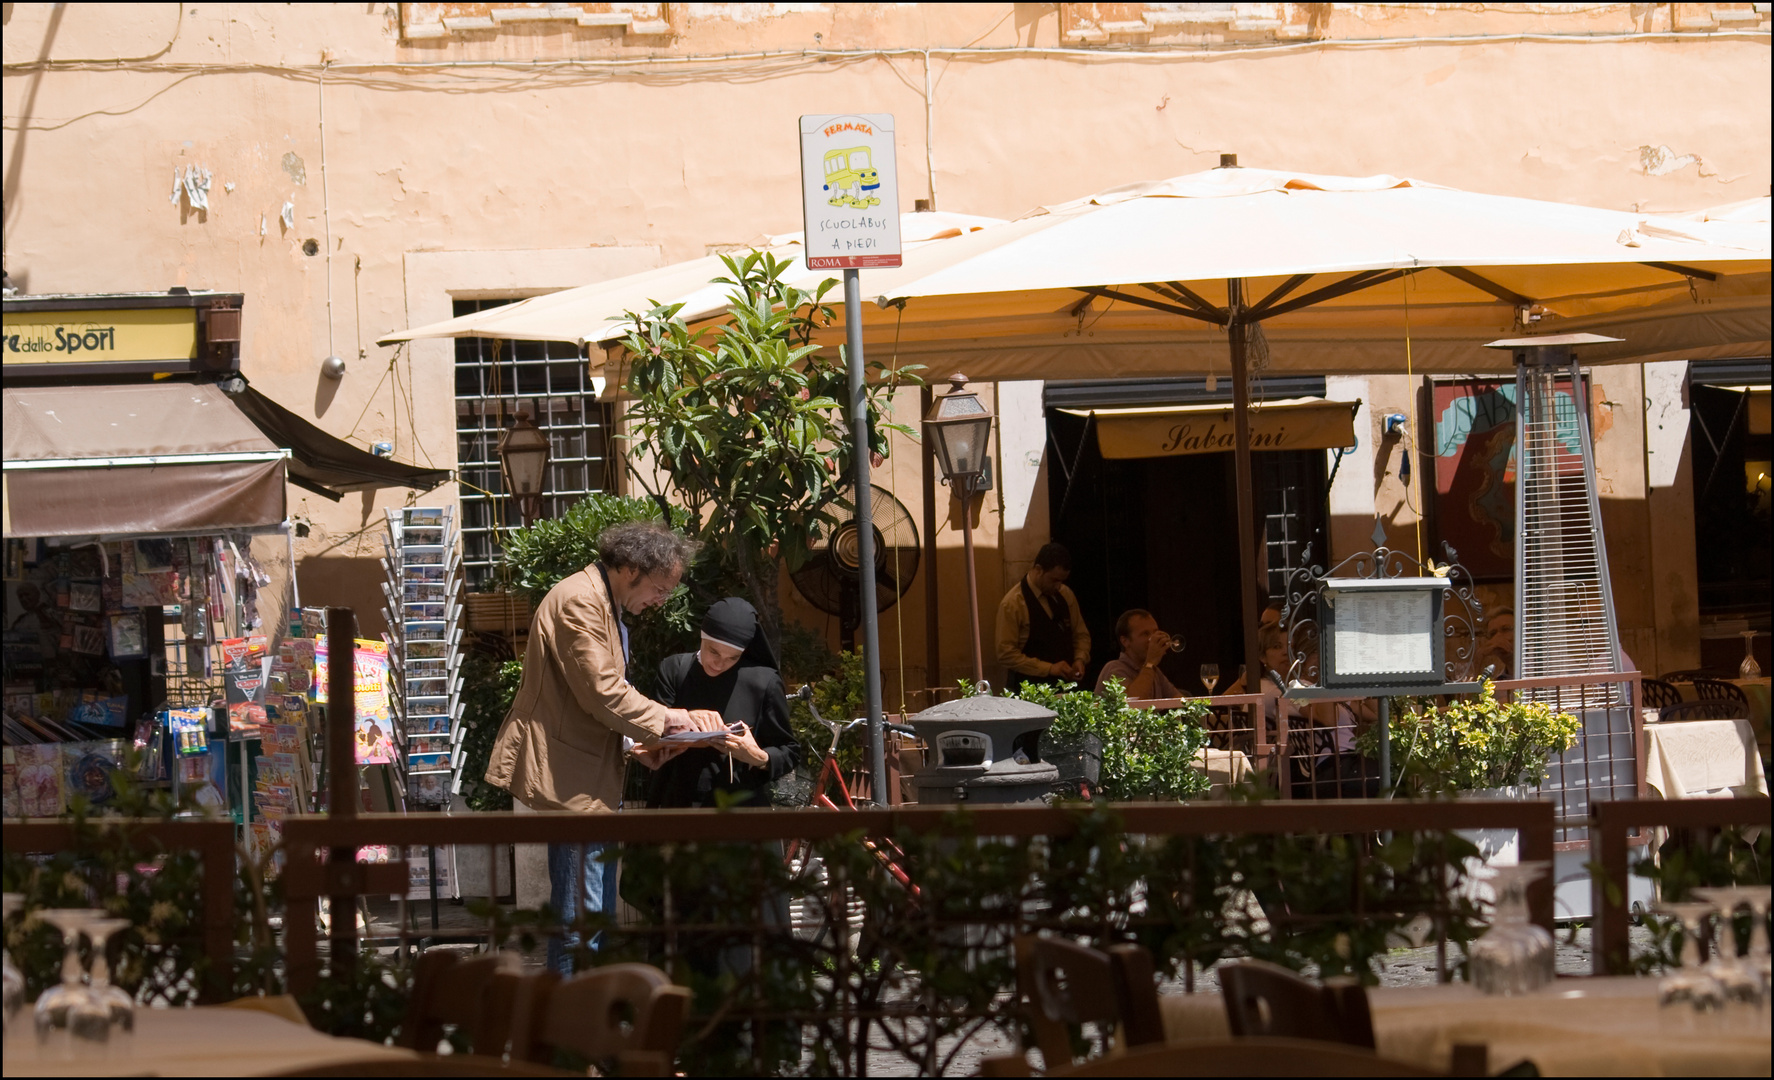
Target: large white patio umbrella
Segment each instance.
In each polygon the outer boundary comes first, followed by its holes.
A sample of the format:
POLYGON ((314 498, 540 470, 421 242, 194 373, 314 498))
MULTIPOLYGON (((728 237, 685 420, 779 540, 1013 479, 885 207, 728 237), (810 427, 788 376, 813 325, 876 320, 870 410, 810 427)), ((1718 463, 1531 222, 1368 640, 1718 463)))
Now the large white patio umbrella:
POLYGON ((1210 172, 1112 189, 957 238, 897 270, 870 275, 879 310, 865 315, 866 341, 894 348, 901 363, 922 361, 941 372, 962 368, 973 380, 1114 378, 1145 374, 1220 373, 1232 377, 1242 586, 1248 665, 1259 671, 1257 557, 1248 423, 1249 377, 1254 371, 1474 373, 1513 370, 1509 354, 1480 348, 1486 341, 1532 333, 1598 333, 1627 340, 1585 348, 1585 362, 1765 354, 1769 346, 1769 226, 1750 209, 1696 222, 1477 193, 1389 176, 1353 178, 1239 168, 1231 163, 1210 172))
MULTIPOLYGON (((377 344, 391 345, 416 339, 448 337, 488 337, 521 340, 568 341, 582 346, 595 341, 620 339, 629 329, 621 318, 627 311, 646 312, 656 303, 685 303, 689 312, 705 316, 726 310, 729 286, 710 284, 728 272, 719 255, 710 255, 618 278, 559 291, 382 336, 377 344)), ((922 212, 902 214, 902 240, 911 259, 938 243, 1005 222, 1000 219, 948 212, 922 212)), ((806 288, 831 275, 807 271, 800 261, 802 233, 760 236, 752 247, 791 262, 790 278, 806 288)))

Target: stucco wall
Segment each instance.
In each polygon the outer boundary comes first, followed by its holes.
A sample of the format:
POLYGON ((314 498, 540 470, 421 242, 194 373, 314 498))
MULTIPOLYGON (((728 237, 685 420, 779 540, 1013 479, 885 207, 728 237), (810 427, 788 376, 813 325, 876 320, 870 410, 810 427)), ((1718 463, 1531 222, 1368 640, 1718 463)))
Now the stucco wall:
MULTIPOLYGON (((1346 174, 1400 173, 1474 190, 1638 210, 1690 209, 1765 194, 1769 184, 1768 36, 1752 5, 1229 5, 1220 21, 1166 21, 1158 5, 947 4, 587 4, 586 12, 632 16, 624 26, 515 21, 419 38, 443 20, 546 5, 6 4, 4 268, 28 292, 214 287, 246 293, 243 369, 261 390, 359 445, 395 441, 405 459, 448 466, 455 458, 449 348, 430 344, 396 355, 372 344, 377 333, 431 319, 454 296, 534 293, 799 228, 796 115, 859 108, 897 114, 903 198, 935 196, 940 208, 1008 217, 1113 184, 1202 170, 1233 150, 1244 164, 1346 174), (195 166, 212 177, 207 211, 171 196, 174 173, 195 166), (414 400, 396 416, 386 373, 393 362, 414 400), (351 372, 337 385, 318 374, 329 352, 347 358, 351 372), (1097 35, 1103 22, 1128 24, 1126 8, 1151 30, 1097 35)), ((362 538, 405 493, 328 503, 296 490, 291 504, 314 525, 297 550, 308 601, 377 606, 340 558, 376 551, 362 538)), ((1019 463, 1012 522, 999 525, 994 492, 981 530, 994 600, 1001 543, 1012 574, 1031 554, 1044 497, 1019 463)), ((944 629, 945 676, 966 669, 965 637, 944 629)), ((1035 440, 1010 420, 1000 444, 1025 464, 1035 440)), ((921 615, 906 609, 906 653, 922 667, 921 615)), ((902 499, 918 514, 916 470, 901 478, 902 499)), ((1381 510, 1399 500, 1380 477, 1381 510)))

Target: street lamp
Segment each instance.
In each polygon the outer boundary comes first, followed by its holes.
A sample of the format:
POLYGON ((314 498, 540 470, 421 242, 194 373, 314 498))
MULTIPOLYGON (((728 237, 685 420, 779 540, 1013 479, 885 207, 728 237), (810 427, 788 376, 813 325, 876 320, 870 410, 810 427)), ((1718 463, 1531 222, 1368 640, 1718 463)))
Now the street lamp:
POLYGON ((539 514, 550 449, 548 436, 531 421, 527 410, 520 410, 513 426, 502 434, 497 447, 507 492, 517 499, 524 525, 529 526, 539 514))
POLYGON ((984 672, 974 550, 971 528, 970 502, 972 494, 985 488, 980 482, 989 466, 988 447, 993 416, 974 392, 966 390, 966 377, 958 373, 950 376, 951 392, 936 400, 924 421, 925 434, 936 454, 945 479, 957 492, 961 500, 975 681, 984 682, 984 672))

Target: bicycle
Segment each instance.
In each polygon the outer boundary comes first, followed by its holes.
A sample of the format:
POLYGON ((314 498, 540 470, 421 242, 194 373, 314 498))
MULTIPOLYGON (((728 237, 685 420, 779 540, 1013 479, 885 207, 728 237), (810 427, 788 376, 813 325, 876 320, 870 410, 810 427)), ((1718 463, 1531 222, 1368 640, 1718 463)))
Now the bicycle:
MULTIPOLYGON (((806 704, 815 721, 832 734, 816 779, 804 802, 797 800, 798 805, 818 807, 834 811, 854 811, 862 808, 846 783, 837 756, 839 745, 844 736, 868 723, 867 718, 858 718, 847 723, 828 720, 822 716, 813 701, 813 688, 807 684, 794 697, 806 704)), ((906 868, 907 856, 897 844, 885 837, 874 839, 865 837, 861 842, 892 879, 906 889, 915 903, 920 891, 906 868)), ((808 865, 810 849, 807 841, 798 839, 785 844, 785 861, 791 873, 797 877, 809 872, 823 879, 823 867, 808 865)), ((884 730, 915 737, 914 729, 898 724, 884 724, 884 730)), ((819 880, 809 891, 825 888, 825 881, 819 880)), ((848 913, 850 905, 846 902, 842 908, 848 913)), ((867 800, 874 805, 882 805, 874 800, 867 800)))

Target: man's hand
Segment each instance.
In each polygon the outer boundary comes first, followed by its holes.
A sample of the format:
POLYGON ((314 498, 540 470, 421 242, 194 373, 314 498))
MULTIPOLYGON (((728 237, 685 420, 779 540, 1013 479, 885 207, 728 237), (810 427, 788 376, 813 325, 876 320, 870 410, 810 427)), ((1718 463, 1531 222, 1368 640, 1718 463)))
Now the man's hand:
POLYGON ((1145 664, 1156 667, 1164 658, 1169 649, 1172 639, 1166 632, 1158 631, 1151 636, 1147 646, 1145 664))
POLYGON ((680 746, 661 746, 651 749, 636 748, 630 754, 649 769, 656 770, 683 752, 687 748, 680 746))
POLYGON ((719 713, 712 710, 693 710, 667 709, 663 734, 671 734, 682 731, 714 731, 723 729, 725 725, 719 713))
POLYGON ((1052 675, 1056 677, 1075 679, 1081 676, 1082 672, 1081 666, 1069 661, 1059 661, 1052 664, 1052 675))

